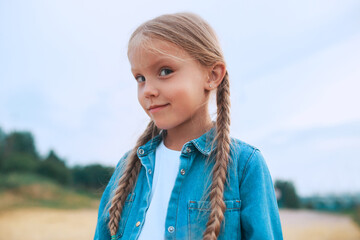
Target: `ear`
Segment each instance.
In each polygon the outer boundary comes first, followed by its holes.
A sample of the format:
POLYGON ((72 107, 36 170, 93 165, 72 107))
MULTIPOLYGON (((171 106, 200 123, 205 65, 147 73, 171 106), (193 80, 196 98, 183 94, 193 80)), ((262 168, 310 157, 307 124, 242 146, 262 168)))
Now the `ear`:
POLYGON ((226 67, 224 63, 222 62, 216 62, 209 70, 209 77, 204 88, 210 91, 216 89, 221 83, 226 73, 226 67))

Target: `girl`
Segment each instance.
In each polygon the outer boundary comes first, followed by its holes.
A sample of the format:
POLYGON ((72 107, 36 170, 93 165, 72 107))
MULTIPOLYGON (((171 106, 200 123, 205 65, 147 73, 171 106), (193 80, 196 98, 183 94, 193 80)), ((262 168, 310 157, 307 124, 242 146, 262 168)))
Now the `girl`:
POLYGON ((271 177, 261 152, 256 148, 240 140, 230 137, 230 116, 229 79, 223 55, 216 36, 211 27, 197 15, 188 13, 163 15, 146 22, 137 28, 129 40, 128 53, 131 69, 138 86, 138 99, 140 104, 151 119, 145 131, 138 140, 135 147, 121 158, 111 179, 103 194, 100 204, 95 239, 204 239, 208 240, 223 239, 277 239, 283 239, 277 204, 271 177), (209 96, 216 91, 217 113, 216 122, 212 122, 208 109, 209 96))

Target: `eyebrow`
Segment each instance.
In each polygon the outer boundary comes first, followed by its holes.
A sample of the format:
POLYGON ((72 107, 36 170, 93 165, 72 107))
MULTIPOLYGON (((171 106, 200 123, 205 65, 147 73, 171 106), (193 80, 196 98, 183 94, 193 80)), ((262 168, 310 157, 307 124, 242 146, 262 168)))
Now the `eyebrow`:
MULTIPOLYGON (((163 56, 165 57, 159 57, 159 59, 155 61, 155 62, 145 68, 153 68, 153 67, 161 64, 162 62, 170 60, 171 61, 176 61, 175 58, 170 58, 172 57, 163 56)), ((134 72, 138 72, 138 69, 134 68, 131 68, 131 70, 134 74, 134 72)))

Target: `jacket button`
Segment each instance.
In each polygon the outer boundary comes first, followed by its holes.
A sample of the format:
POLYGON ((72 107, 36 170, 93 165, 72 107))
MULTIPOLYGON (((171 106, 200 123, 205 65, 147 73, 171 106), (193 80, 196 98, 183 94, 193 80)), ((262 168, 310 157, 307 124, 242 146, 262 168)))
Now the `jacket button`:
POLYGON ((141 156, 142 155, 144 154, 144 150, 140 148, 139 147, 138 152, 141 156))
POLYGON ((152 170, 150 169, 149 168, 148 172, 151 176, 152 173, 152 170))
POLYGON ((140 222, 139 220, 136 224, 136 227, 139 227, 140 223, 140 222))
POLYGON ((191 152, 191 148, 190 147, 186 147, 186 152, 189 153, 191 152))
POLYGON ((173 226, 169 226, 168 229, 168 230, 170 233, 174 232, 174 227, 173 226))
POLYGON ((185 170, 183 169, 181 169, 180 173, 182 174, 180 175, 185 175, 185 170))

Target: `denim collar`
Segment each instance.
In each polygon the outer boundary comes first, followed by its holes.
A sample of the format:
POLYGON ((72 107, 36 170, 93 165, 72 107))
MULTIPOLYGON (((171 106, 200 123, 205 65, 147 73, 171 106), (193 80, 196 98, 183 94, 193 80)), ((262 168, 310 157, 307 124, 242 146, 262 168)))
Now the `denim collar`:
MULTIPOLYGON (((215 124, 211 129, 199 137, 188 142, 184 144, 183 148, 185 148, 192 144, 193 145, 195 146, 198 151, 207 156, 209 156, 216 147, 216 143, 212 142, 214 138, 216 133, 216 129, 215 124)), ((149 154, 151 152, 155 151, 158 145, 159 145, 166 133, 166 130, 161 130, 160 133, 150 140, 145 144, 139 147, 137 150, 139 157, 142 156, 149 154)), ((181 150, 184 152, 184 149, 181 150)))
POLYGON ((215 126, 198 138, 192 140, 189 142, 192 142, 197 149, 203 154, 207 156, 209 156, 216 147, 216 143, 213 143, 213 140, 215 136, 216 132, 216 128, 215 126))

